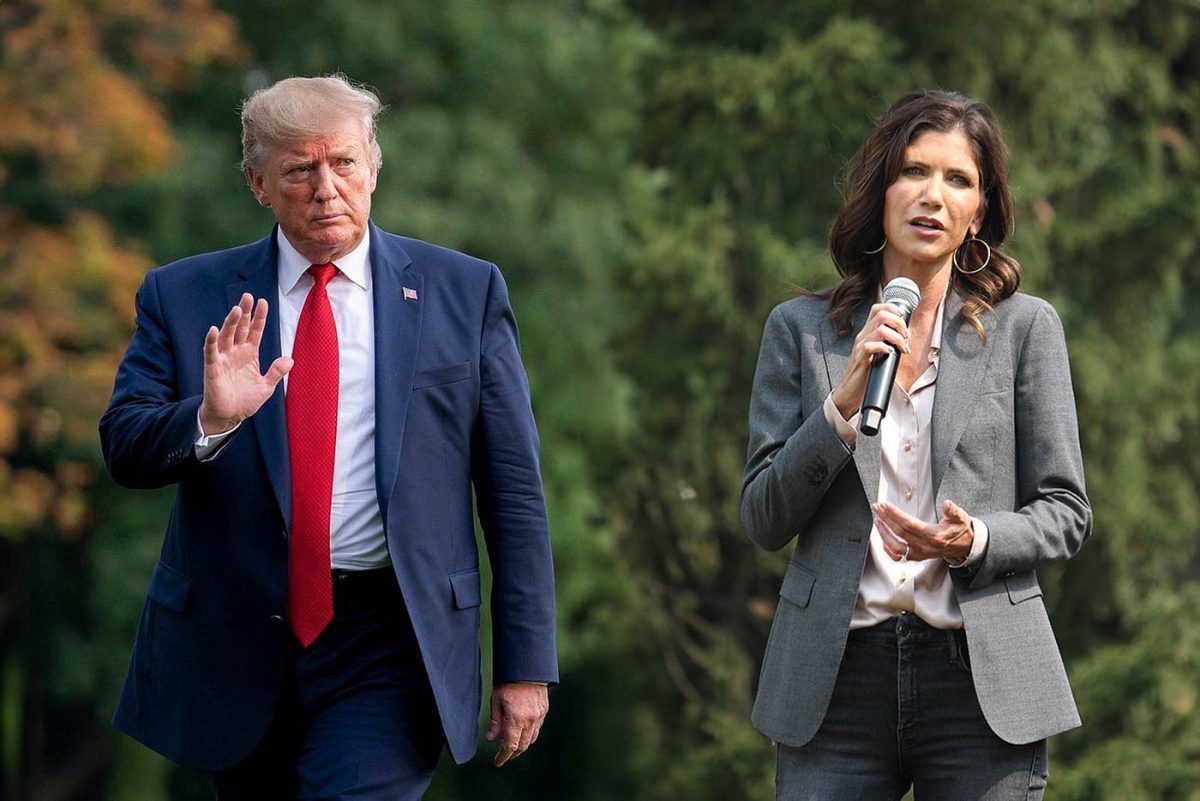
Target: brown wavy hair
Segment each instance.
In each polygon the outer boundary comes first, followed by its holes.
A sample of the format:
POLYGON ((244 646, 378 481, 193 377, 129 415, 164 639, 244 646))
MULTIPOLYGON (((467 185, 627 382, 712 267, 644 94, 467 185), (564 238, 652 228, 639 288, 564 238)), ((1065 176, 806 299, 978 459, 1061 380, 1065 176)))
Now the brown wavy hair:
MULTIPOLYGON (((875 297, 882 276, 882 253, 870 254, 884 241, 883 214, 885 190, 899 177, 907 146, 925 131, 962 132, 969 141, 980 176, 984 218, 976 236, 991 246, 991 258, 984 270, 968 275, 954 268, 950 286, 963 300, 962 314, 982 338, 987 338, 979 318, 1018 289, 1021 269, 1017 261, 1002 251, 1002 244, 1013 227, 1013 202, 1008 183, 1008 154, 996 119, 988 105, 962 94, 937 90, 918 90, 903 96, 884 113, 871 135, 851 162, 842 188, 843 202, 831 226, 828 250, 842 280, 832 289, 819 294, 829 297, 828 317, 839 336, 852 333, 852 314, 859 305, 875 297)), ((964 270, 973 270, 983 263, 987 251, 979 245, 960 246, 956 258, 964 270)))

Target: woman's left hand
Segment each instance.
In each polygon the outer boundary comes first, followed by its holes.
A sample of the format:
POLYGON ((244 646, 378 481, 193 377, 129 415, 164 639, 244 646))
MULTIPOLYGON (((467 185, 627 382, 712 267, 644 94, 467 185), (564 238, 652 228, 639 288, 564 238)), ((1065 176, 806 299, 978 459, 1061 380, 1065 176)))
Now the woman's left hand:
POLYGON ((937 558, 954 563, 962 562, 970 553, 974 539, 971 518, 964 510, 948 499, 942 503, 942 520, 938 523, 930 523, 917 518, 886 502, 875 503, 872 507, 885 550, 894 561, 905 559, 915 561, 937 558))

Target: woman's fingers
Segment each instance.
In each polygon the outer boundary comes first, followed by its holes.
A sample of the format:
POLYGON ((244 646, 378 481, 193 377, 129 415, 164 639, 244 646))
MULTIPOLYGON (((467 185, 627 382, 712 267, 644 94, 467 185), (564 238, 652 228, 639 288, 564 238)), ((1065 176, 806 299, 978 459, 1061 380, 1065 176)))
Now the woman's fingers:
POLYGON ((898 561, 910 552, 910 544, 900 536, 885 517, 884 504, 876 504, 872 507, 875 514, 876 527, 880 534, 881 540, 887 553, 894 561, 898 561))
POLYGON ((876 356, 884 356, 895 350, 901 353, 911 352, 908 342, 908 327, 896 308, 890 304, 879 303, 872 306, 866 322, 856 336, 849 366, 835 390, 835 401, 840 411, 857 409, 865 390, 869 368, 876 356))

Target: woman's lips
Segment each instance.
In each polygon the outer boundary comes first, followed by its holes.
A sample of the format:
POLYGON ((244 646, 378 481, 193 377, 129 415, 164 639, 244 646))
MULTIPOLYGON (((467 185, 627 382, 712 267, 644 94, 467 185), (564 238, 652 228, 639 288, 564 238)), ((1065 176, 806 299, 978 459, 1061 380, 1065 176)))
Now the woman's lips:
POLYGON ((916 218, 909 221, 910 227, 921 236, 932 237, 936 236, 944 232, 944 228, 938 221, 927 218, 916 218))

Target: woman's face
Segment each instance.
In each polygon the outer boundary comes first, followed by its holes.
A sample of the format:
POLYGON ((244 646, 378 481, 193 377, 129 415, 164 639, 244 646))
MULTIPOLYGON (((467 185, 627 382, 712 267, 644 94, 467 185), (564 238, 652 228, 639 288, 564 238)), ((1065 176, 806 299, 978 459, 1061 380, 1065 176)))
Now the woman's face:
POLYGON ((983 215, 980 175, 967 137, 959 131, 946 132, 926 131, 915 138, 906 149, 901 172, 885 193, 883 217, 887 246, 884 252, 885 268, 901 269, 906 265, 948 268, 951 256, 966 238, 979 230, 983 215))

